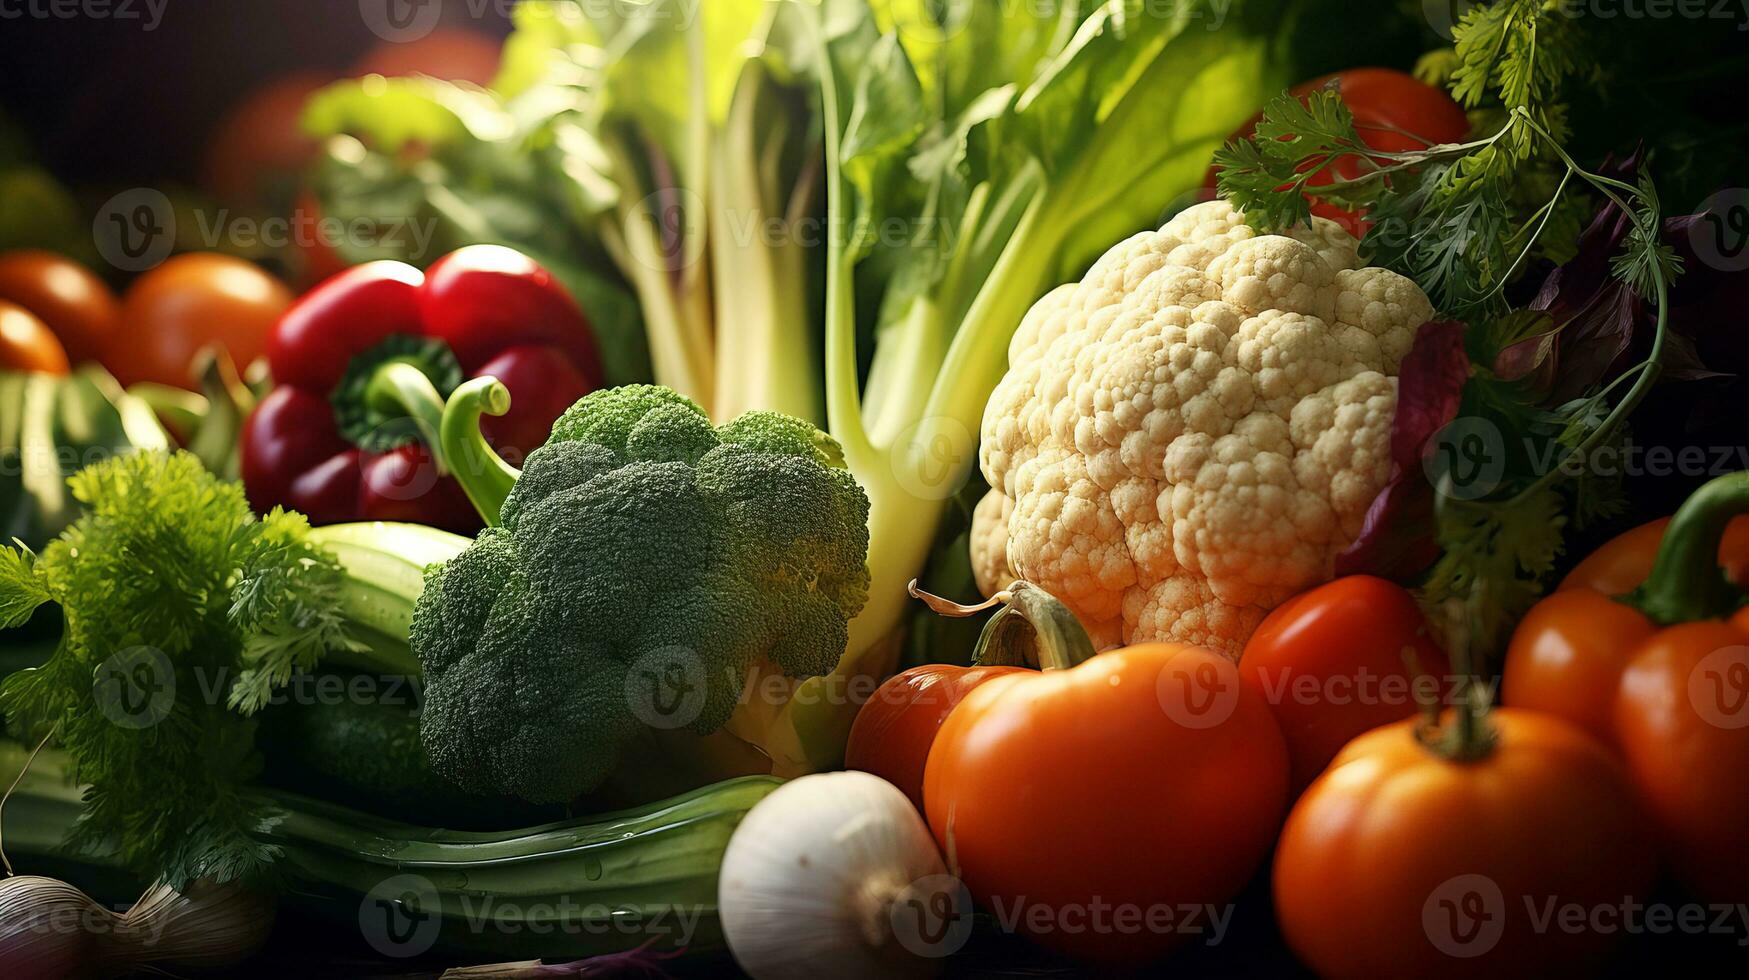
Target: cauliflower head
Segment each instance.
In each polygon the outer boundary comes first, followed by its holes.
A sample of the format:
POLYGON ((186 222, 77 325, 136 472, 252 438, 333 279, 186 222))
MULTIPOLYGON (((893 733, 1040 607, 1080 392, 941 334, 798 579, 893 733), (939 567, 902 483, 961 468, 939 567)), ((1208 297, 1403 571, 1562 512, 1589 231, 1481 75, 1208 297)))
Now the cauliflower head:
POLYGON ((425 671, 421 739, 434 770, 470 791, 518 796, 537 803, 566 801, 594 788, 619 764, 623 747, 647 730, 683 727, 704 735, 727 723, 755 669, 800 678, 831 672, 847 644, 848 624, 867 600, 868 499, 844 465, 838 444, 806 422, 771 412, 751 412, 719 428, 690 400, 664 387, 630 386, 590 393, 555 422, 549 442, 532 453, 502 508, 502 526, 486 529, 459 557, 429 570, 411 622, 411 644, 425 671))
POLYGON ((1370 503, 1387 479, 1399 364, 1434 309, 1410 279, 1381 268, 1360 267, 1357 240, 1322 217, 1290 236, 1258 234, 1228 202, 1212 201, 1187 209, 1157 231, 1136 235, 1107 252, 1080 282, 1060 287, 1035 304, 1011 342, 1009 371, 989 401, 982 427, 981 468, 992 489, 973 515, 972 558, 980 587, 989 595, 1022 577, 1057 595, 1073 609, 1101 647, 1160 639, 1199 644, 1235 657, 1266 612, 1287 598, 1330 577, 1335 557, 1357 536, 1370 503))

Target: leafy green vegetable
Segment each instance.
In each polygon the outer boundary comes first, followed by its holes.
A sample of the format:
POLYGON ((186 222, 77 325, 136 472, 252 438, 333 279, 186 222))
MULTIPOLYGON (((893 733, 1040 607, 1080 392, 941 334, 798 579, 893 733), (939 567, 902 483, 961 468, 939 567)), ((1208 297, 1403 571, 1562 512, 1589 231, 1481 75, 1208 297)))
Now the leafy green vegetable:
POLYGON ((1513 622, 1537 598, 1559 555, 1568 525, 1608 515, 1619 500, 1612 480, 1568 476, 1568 459, 1581 460, 1621 436, 1627 414, 1645 397, 1667 355, 1669 286, 1682 269, 1675 251, 1665 243, 1657 188, 1644 173, 1632 181, 1581 167, 1565 150, 1561 83, 1577 70, 1579 53, 1565 20, 1542 3, 1505 0, 1473 9, 1458 26, 1453 92, 1472 106, 1496 96, 1502 114, 1495 129, 1466 143, 1391 154, 1368 149, 1355 130, 1352 116, 1335 91, 1314 92, 1305 102, 1284 96, 1270 103, 1252 141, 1238 141, 1217 154, 1221 190, 1258 225, 1273 231, 1308 219, 1312 196, 1365 212, 1372 225, 1361 245, 1371 261, 1412 277, 1426 289, 1443 315, 1467 322, 1468 378, 1456 426, 1448 427, 1430 452, 1440 555, 1422 582, 1423 598, 1436 608, 1452 598, 1465 603, 1479 651, 1498 652, 1513 622), (1556 326, 1547 315, 1512 311, 1506 292, 1551 234, 1563 235, 1560 211, 1588 199, 1568 191, 1580 186, 1610 203, 1626 223, 1610 272, 1628 290, 1659 310, 1650 353, 1622 376, 1558 406, 1545 406, 1521 371, 1501 372, 1525 344, 1541 343, 1556 326), (1370 162, 1362 176, 1314 188, 1309 179, 1345 155, 1370 162), (1555 166, 1558 179, 1540 184, 1535 177, 1542 162, 1555 166), (1462 474, 1483 464, 1498 464, 1479 482, 1462 474), (1525 188, 1547 187, 1547 199, 1525 202, 1525 188))
POLYGON ((806 422, 769 412, 750 413, 718 429, 695 403, 665 387, 631 386, 592 393, 563 414, 501 504, 502 525, 489 528, 463 554, 431 570, 415 610, 411 638, 426 675, 422 739, 435 770, 472 792, 512 794, 537 803, 567 801, 599 785, 618 765, 622 748, 643 731, 684 728, 704 735, 725 725, 752 679, 767 671, 793 678, 825 674, 836 665, 847 641, 847 624, 867 599, 868 502, 830 439, 806 422))
POLYGON ((45 601, 59 604, 67 623, 60 645, 43 666, 13 674, 0 687, 0 703, 10 724, 33 741, 52 735, 73 757, 79 779, 92 784, 74 842, 89 848, 115 847, 124 863, 177 884, 199 876, 223 880, 260 875, 275 853, 253 838, 268 814, 242 787, 256 770, 251 713, 296 670, 309 669, 326 649, 350 647, 336 612, 344 580, 337 566, 310 541, 303 516, 277 511, 256 521, 239 486, 213 478, 193 455, 141 452, 101 462, 80 471, 68 482, 86 513, 34 559, 25 551, 0 551, 0 603, 5 625, 14 625, 45 601))

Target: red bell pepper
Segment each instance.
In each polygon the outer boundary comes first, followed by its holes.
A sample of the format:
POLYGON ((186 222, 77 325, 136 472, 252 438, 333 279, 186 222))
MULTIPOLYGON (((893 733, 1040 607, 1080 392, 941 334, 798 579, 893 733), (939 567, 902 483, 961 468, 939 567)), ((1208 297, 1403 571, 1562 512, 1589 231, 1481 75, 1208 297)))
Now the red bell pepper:
POLYGON ((511 248, 483 245, 466 247, 441 259, 425 273, 401 262, 374 262, 340 273, 308 293, 275 325, 266 353, 276 386, 251 415, 242 438, 242 474, 251 503, 258 511, 281 505, 305 513, 316 525, 357 520, 406 521, 470 533, 482 522, 448 468, 434 437, 444 398, 467 378, 494 376, 506 385, 514 401, 508 414, 483 420, 488 441, 514 463, 547 440, 552 422, 576 400, 604 383, 599 353, 585 316, 567 292, 545 269, 511 248))

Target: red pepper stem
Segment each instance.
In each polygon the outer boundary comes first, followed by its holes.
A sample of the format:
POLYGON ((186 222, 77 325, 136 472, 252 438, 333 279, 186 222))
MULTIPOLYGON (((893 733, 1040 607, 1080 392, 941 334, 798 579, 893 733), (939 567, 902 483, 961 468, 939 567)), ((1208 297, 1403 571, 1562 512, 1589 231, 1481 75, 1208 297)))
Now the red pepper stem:
POLYGON ((483 377, 466 382, 456 389, 443 408, 436 446, 441 446, 441 455, 449 461, 450 469, 481 516, 491 526, 500 526, 502 506, 521 473, 501 458, 486 441, 480 427, 481 415, 501 416, 508 412, 511 402, 510 391, 495 378, 483 377))
POLYGON ((1744 596, 1718 566, 1720 544, 1733 517, 1749 512, 1749 472, 1737 472, 1713 479, 1696 490, 1674 515, 1663 537, 1649 579, 1636 590, 1621 598, 1660 625, 1727 617, 1744 603, 1744 596))
POLYGON ((403 414, 411 420, 417 429, 421 440, 431 450, 440 475, 448 475, 452 470, 438 440, 445 400, 427 375, 412 364, 404 361, 390 361, 380 365, 371 376, 365 392, 365 403, 373 410, 388 416, 403 414))
POLYGON ((1085 630, 1067 606, 1044 589, 1021 579, 980 605, 965 606, 924 592, 914 580, 909 587, 910 593, 941 615, 964 618, 1000 605, 1000 610, 986 624, 972 658, 977 666, 1033 666, 1046 670, 1070 669, 1092 658, 1096 652, 1085 630))

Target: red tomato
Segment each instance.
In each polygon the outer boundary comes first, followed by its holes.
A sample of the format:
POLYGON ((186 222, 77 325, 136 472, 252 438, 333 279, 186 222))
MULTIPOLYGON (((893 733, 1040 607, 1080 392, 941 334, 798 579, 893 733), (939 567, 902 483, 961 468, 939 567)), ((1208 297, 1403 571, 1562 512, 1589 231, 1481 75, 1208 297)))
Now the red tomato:
POLYGON ((1022 672, 1025 668, 1000 666, 968 668, 943 664, 915 667, 886 680, 858 711, 850 733, 846 753, 845 768, 877 774, 902 790, 920 810, 924 805, 924 772, 930 749, 947 716, 972 690, 995 677, 1022 672))
POLYGON ((1749 744, 1749 611, 1742 611, 1728 622, 1704 621, 1668 627, 1641 645, 1623 672, 1614 708, 1618 740, 1641 796, 1661 826, 1667 854, 1684 881, 1712 901, 1735 903, 1749 901, 1749 835, 1744 829, 1749 814, 1749 744))
POLYGON ((1347 742, 1370 729, 1414 715, 1419 709, 1418 690, 1426 697, 1443 698, 1450 675, 1444 655, 1433 642, 1421 611, 1408 591, 1384 579, 1350 575, 1294 597, 1271 612, 1246 644, 1240 662, 1240 678, 1269 704, 1287 742, 1296 794, 1312 781, 1347 742))
POLYGON ((209 138, 203 164, 203 178, 206 188, 222 200, 239 206, 259 206, 271 201, 276 183, 290 188, 317 153, 318 144, 301 130, 300 119, 310 95, 336 79, 328 72, 304 71, 282 77, 251 92, 233 106, 209 138))
POLYGON ((1286 941, 1321 978, 1507 978, 1583 974, 1607 954, 1613 934, 1589 928, 1571 931, 1544 917, 1572 908, 1607 911, 1643 895, 1655 872, 1648 831, 1622 768, 1601 745, 1572 726, 1550 716, 1501 708, 1490 716, 1499 740, 1483 758, 1454 763, 1418 741, 1415 720, 1406 720, 1369 732, 1348 745, 1296 804, 1280 837, 1273 873, 1276 913, 1286 941))
POLYGON ((33 313, 45 324, 66 351, 66 356, 73 364, 95 359, 118 323, 120 303, 110 288, 84 265, 51 252, 36 250, 19 250, 0 254, 0 300, 10 301, 33 313))
POLYGON ((192 253, 176 256, 138 278, 123 296, 121 322, 105 348, 103 363, 124 386, 146 381, 182 387, 191 386, 190 364, 200 348, 214 344, 228 351, 236 365, 246 365, 264 354, 269 332, 294 299, 286 285, 248 261, 217 253, 192 253))
POLYGON ((379 74, 390 77, 422 74, 450 81, 465 81, 481 86, 489 85, 497 74, 501 58, 501 42, 482 33, 463 29, 437 28, 419 39, 410 41, 385 41, 370 50, 353 68, 353 75, 379 74))
POLYGON ((943 724, 928 758, 925 777, 926 811, 935 836, 982 907, 1015 915, 1016 926, 1042 944, 1077 957, 1110 962, 1149 960, 1188 938, 1173 911, 1224 905, 1238 893, 1271 848, 1287 798, 1288 761, 1282 738, 1266 703, 1240 683, 1234 664, 1209 650, 1177 644, 1146 644, 1102 653, 1072 668, 991 678, 969 693, 943 724))
MULTIPOLYGON (((1384 68, 1357 68, 1310 80, 1289 91, 1302 99, 1335 80, 1343 100, 1353 115, 1358 135, 1372 148, 1389 152, 1413 150, 1432 144, 1462 142, 1471 129, 1465 111, 1442 90, 1428 85, 1403 72, 1384 68)), ((1344 156, 1309 181, 1312 186, 1326 186, 1338 176, 1351 179, 1363 173, 1362 160, 1344 156)), ((1366 230, 1366 223, 1357 215, 1326 203, 1314 202, 1312 214, 1334 220, 1357 237, 1366 230)), ((1234 136, 1250 137, 1261 114, 1241 128, 1234 136)), ((1211 169, 1204 185, 1211 191, 1216 185, 1216 171, 1211 169)))
POLYGON ((0 300, 0 370, 66 375, 70 368, 67 356, 51 330, 36 315, 13 303, 0 300))
POLYGON ((1638 646, 1655 632, 1654 624, 1634 608, 1586 587, 1559 590, 1532 607, 1515 631, 1509 645, 1502 677, 1502 701, 1515 707, 1549 713, 1576 724, 1608 746, 1616 743, 1613 702, 1622 672, 1638 646))

